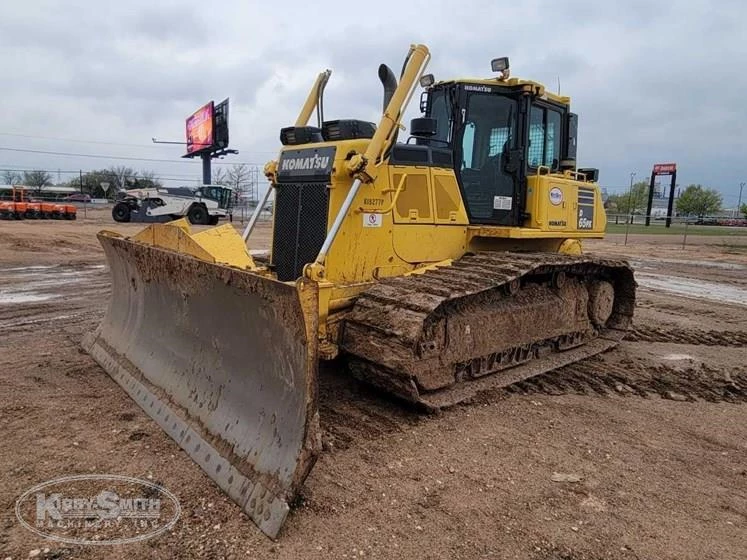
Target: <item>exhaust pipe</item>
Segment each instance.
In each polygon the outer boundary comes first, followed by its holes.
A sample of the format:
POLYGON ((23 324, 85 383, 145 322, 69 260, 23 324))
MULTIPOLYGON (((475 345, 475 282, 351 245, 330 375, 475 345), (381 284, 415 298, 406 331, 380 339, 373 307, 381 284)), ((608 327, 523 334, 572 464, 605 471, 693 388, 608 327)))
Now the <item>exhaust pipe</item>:
POLYGON ((378 76, 384 88, 383 109, 385 112, 397 87, 397 80, 391 69, 385 64, 380 64, 378 71, 378 76))

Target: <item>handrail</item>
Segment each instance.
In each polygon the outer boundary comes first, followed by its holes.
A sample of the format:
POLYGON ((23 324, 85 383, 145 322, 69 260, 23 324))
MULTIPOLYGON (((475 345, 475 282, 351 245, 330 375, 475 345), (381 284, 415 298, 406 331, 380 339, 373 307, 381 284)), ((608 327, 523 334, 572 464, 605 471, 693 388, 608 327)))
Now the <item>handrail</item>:
POLYGON ((242 235, 243 242, 246 242, 251 233, 255 226, 261 213, 269 198, 270 193, 273 188, 273 184, 269 184, 262 198, 259 202, 252 215, 242 235))
MULTIPOLYGON (((358 213, 386 214, 392 211, 398 199, 400 193, 403 189, 407 176, 404 172, 397 188, 394 191, 395 193, 390 205, 385 209, 366 209, 362 207, 358 208, 358 213)), ((386 192, 392 192, 391 190, 386 192)))

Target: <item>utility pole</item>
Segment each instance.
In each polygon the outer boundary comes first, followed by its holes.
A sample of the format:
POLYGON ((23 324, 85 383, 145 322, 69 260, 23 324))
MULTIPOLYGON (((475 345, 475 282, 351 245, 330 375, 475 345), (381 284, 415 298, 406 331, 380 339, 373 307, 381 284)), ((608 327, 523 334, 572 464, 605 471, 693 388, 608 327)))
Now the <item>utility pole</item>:
POLYGON ((738 199, 737 208, 737 215, 738 217, 741 212, 741 205, 742 195, 743 189, 746 183, 741 181, 740 186, 739 195, 738 199))
POLYGON ((626 222, 625 240, 624 244, 627 245, 629 228, 632 221, 633 216, 632 199, 632 191, 634 179, 636 175, 636 172, 630 172, 630 185, 629 189, 628 210, 629 218, 626 222))

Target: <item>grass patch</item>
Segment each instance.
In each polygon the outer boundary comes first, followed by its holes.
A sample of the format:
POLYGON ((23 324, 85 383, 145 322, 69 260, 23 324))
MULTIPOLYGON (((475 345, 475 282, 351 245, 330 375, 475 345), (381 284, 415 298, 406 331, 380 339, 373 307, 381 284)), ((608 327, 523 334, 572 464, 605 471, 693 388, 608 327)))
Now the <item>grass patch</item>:
POLYGON ((747 245, 737 244, 731 245, 733 244, 721 244, 717 246, 719 246, 725 254, 747 255, 747 245))
MULTIPOLYGON (((717 226, 693 225, 687 225, 687 235, 747 237, 747 228, 743 227, 717 226)), ((663 223, 652 223, 649 227, 642 224, 631 224, 629 227, 629 234, 664 235, 684 235, 686 227, 683 223, 674 223, 667 229, 663 223)), ((610 234, 624 234, 627 226, 623 223, 617 224, 613 221, 608 223, 606 232, 610 234)))

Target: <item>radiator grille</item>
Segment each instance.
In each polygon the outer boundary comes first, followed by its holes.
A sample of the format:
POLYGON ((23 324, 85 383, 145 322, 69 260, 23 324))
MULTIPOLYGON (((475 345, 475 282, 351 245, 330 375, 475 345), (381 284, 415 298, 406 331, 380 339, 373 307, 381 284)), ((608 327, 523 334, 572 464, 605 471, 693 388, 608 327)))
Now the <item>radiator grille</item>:
POLYGON ((326 183, 282 183, 277 186, 275 196, 272 263, 279 281, 291 281, 300 277, 305 264, 312 262, 317 256, 326 236, 328 207, 328 191, 326 183))

